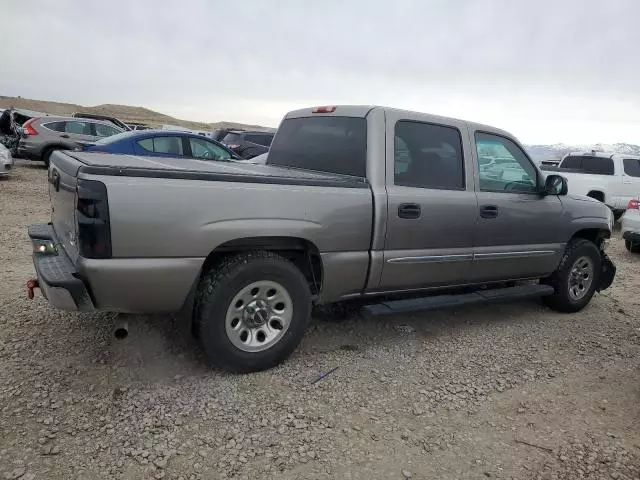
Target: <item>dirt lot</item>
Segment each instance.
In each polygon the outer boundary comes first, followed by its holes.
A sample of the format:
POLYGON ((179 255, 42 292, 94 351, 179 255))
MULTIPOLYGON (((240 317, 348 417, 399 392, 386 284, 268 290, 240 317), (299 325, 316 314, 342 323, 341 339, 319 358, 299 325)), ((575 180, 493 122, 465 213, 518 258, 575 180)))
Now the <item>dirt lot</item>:
POLYGON ((619 238, 613 241, 609 251, 619 270, 612 289, 596 296, 586 311, 570 316, 553 313, 535 302, 473 308, 378 320, 355 318, 344 322, 314 321, 301 347, 285 365, 267 372, 240 377, 208 369, 194 344, 170 317, 141 317, 130 320, 130 336, 121 342, 112 338, 115 316, 106 314, 75 314, 53 310, 40 295, 29 303, 23 284, 33 274, 26 228, 31 223, 48 221, 49 211, 45 169, 19 160, 13 178, 0 182, 0 261, 2 265, 0 308, 0 477, 14 479, 168 478, 172 479, 263 478, 304 479, 404 479, 513 478, 517 479, 640 478, 640 304, 640 256, 628 254, 619 238), (336 371, 314 385, 315 377, 336 367, 336 371))

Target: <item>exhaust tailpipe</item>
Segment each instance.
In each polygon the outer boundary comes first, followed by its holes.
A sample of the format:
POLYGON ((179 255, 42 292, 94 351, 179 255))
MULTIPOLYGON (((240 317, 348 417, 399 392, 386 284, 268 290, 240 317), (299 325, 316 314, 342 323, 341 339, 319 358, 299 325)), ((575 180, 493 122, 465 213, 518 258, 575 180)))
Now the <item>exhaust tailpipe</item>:
POLYGON ((128 322, 126 321, 120 321, 116 326, 115 330, 114 331, 114 335, 116 339, 121 340, 125 339, 128 335, 128 322))

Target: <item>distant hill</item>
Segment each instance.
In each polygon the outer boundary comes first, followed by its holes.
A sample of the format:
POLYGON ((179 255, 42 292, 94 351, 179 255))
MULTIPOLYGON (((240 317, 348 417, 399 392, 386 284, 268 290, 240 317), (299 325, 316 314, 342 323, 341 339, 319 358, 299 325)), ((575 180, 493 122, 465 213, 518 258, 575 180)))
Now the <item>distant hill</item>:
POLYGON ((179 119, 142 107, 112 104, 106 104, 90 107, 74 104, 28 99, 17 97, 0 96, 0 108, 4 109, 11 106, 56 115, 70 115, 75 112, 81 112, 107 115, 115 117, 127 123, 142 123, 155 127, 159 127, 164 124, 177 125, 192 129, 210 131, 217 128, 239 128, 257 130, 273 131, 273 128, 224 121, 211 123, 197 122, 179 119))
POLYGON ((640 156, 640 146, 632 144, 623 143, 607 144, 598 143, 591 145, 568 145, 560 143, 552 145, 529 145, 525 147, 534 160, 556 160, 562 158, 565 154, 578 151, 585 152, 597 151, 601 152, 625 154, 629 155, 640 156))

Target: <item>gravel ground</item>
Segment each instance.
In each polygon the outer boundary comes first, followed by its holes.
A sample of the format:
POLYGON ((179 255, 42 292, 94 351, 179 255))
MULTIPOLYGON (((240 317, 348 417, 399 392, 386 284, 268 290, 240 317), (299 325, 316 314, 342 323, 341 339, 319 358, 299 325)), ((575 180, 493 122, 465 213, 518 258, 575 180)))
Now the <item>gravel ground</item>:
POLYGON ((49 211, 45 169, 19 159, 13 177, 0 183, 0 260, 3 266, 0 305, 0 478, 21 479, 165 478, 169 479, 260 478, 307 479, 408 479, 508 478, 523 479, 640 479, 640 417, 638 377, 640 342, 640 256, 629 254, 617 237, 609 249, 619 271, 611 289, 597 296, 582 313, 571 315, 556 314, 534 302, 463 309, 381 319, 355 318, 341 322, 314 320, 301 347, 284 365, 267 372, 238 377, 209 369, 194 345, 173 317, 130 317, 130 336, 116 341, 112 334, 117 317, 109 314, 78 314, 56 311, 38 294, 34 301, 27 301, 24 284, 33 274, 26 228, 31 223, 48 221, 49 211), (333 373, 313 385, 314 378, 337 367, 333 373))

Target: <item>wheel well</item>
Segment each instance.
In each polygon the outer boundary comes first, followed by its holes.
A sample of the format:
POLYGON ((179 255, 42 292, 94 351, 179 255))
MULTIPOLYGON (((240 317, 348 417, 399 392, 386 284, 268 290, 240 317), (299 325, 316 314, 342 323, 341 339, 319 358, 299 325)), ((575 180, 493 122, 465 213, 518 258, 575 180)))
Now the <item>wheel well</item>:
POLYGON ((600 246, 600 242, 605 238, 609 237, 609 232, 605 230, 596 228, 590 228, 581 230, 575 233, 572 238, 582 238, 590 241, 594 243, 595 245, 600 246))
POLYGON ((251 237, 232 240, 219 246, 208 255, 202 267, 202 272, 206 272, 217 265, 223 258, 243 252, 260 250, 274 252, 288 259, 303 273, 308 282, 312 294, 317 295, 321 292, 323 274, 320 253, 316 246, 311 242, 305 239, 294 237, 251 237))
POLYGON ((69 148, 63 145, 48 145, 47 147, 42 150, 41 158, 43 161, 47 154, 52 152, 55 150, 69 150, 69 148))
POLYGON ((604 203, 605 199, 605 196, 603 192, 595 190, 591 190, 587 195, 587 196, 595 199, 600 201, 604 203))

